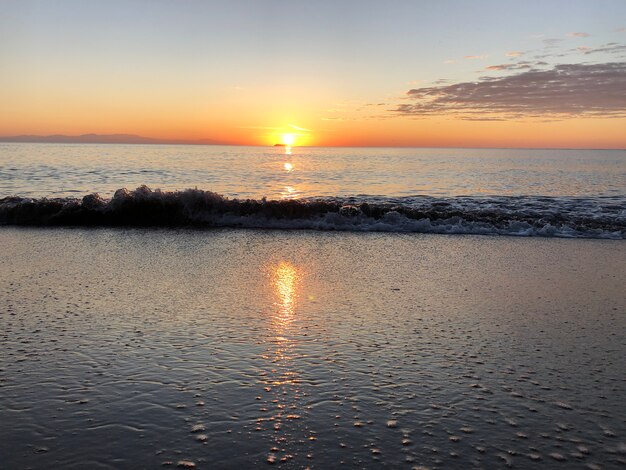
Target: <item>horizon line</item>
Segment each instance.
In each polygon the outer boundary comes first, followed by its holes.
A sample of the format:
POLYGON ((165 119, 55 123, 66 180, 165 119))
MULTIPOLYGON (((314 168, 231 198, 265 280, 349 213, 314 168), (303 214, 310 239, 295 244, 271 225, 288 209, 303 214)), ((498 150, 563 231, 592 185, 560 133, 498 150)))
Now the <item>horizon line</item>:
MULTIPOLYGON (((54 134, 45 135, 29 134, 6 136, 0 136, 0 144, 6 143, 23 144, 50 144, 73 145, 180 145, 205 146, 261 147, 272 148, 278 144, 242 144, 214 141, 210 138, 190 139, 163 139, 152 137, 147 137, 135 134, 116 133, 112 134, 103 134, 87 133, 78 135, 54 134), (30 137, 43 139, 55 137, 73 139, 77 139, 84 136, 105 137, 124 136, 147 140, 143 142, 106 141, 96 142, 83 142, 79 141, 71 142, 46 141, 42 140, 36 141, 16 140, 30 137)), ((626 147, 535 147, 513 146, 478 146, 396 145, 362 145, 355 144, 351 145, 292 145, 291 148, 381 148, 452 149, 536 150, 608 150, 625 151, 626 147)))

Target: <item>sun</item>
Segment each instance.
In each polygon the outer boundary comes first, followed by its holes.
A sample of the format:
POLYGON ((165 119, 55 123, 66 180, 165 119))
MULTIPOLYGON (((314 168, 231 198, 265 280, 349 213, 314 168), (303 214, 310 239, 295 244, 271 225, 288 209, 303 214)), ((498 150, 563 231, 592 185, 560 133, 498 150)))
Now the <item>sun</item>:
POLYGON ((284 145, 290 146, 294 145, 294 144, 296 140, 296 136, 293 134, 283 134, 282 137, 282 141, 284 145))

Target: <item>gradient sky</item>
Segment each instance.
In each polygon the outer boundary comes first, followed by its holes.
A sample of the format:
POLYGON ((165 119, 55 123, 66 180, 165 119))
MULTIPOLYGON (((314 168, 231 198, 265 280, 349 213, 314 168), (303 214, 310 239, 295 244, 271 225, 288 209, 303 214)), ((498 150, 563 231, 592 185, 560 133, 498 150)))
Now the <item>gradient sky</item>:
POLYGON ((366 0, 148 1, 60 1, 0 0, 0 135, 36 134, 129 133, 161 138, 206 139, 239 144, 265 145, 279 142, 282 133, 295 133, 299 145, 326 145, 626 148, 626 0, 564 1, 370 1, 366 0))

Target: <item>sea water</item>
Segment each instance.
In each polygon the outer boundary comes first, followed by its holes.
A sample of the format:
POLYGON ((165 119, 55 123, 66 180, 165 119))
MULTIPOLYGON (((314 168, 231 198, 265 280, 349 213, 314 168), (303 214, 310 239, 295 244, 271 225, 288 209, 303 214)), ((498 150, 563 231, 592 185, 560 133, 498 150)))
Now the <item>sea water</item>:
POLYGON ((0 149, 0 421, 0 468, 257 468, 440 468, 617 469, 626 466, 626 368, 626 266, 624 198, 625 153, 621 151, 469 150, 447 149, 328 149, 91 145, 1 144, 0 149))
POLYGON ((95 225, 208 226, 261 228, 300 228, 333 230, 493 234, 601 238, 626 238, 626 150, 585 150, 320 148, 133 145, 0 144, 0 224, 37 225, 95 225))

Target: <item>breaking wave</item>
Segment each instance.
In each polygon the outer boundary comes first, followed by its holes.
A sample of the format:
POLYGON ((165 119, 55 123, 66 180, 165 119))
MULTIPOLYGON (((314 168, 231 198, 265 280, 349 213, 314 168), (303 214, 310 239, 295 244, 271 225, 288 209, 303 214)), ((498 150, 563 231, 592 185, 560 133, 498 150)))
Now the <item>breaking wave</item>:
POLYGON ((369 196, 278 200, 230 199, 213 192, 195 189, 167 192, 142 186, 134 190, 118 189, 111 199, 105 199, 95 193, 79 198, 40 198, 7 197, 0 199, 0 225, 47 226, 94 226, 173 227, 185 226, 364 231, 409 232, 455 234, 495 234, 502 235, 626 239, 626 197, 611 196, 592 198, 519 196, 475 197, 455 197, 445 198, 422 196, 395 198, 369 196))

